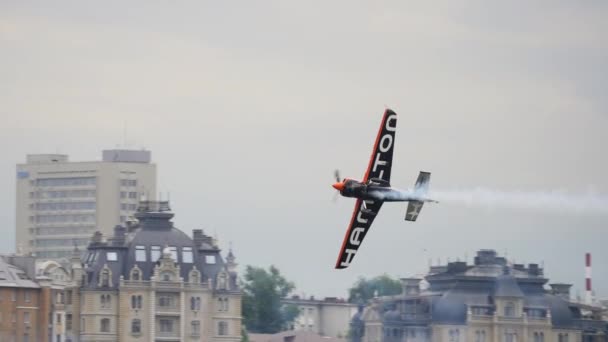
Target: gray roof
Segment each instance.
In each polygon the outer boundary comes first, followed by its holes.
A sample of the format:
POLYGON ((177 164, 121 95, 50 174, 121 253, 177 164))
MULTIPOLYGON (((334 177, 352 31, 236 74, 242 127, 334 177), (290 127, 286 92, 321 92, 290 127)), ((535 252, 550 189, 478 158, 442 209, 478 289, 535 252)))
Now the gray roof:
MULTIPOLYGON (((112 287, 117 288, 121 276, 126 280, 130 280, 130 273, 135 265, 142 270, 142 280, 149 280, 153 275, 157 260, 152 260, 152 247, 162 250, 166 247, 174 248, 177 252, 177 258, 176 262, 180 268, 180 276, 187 282, 188 275, 194 266, 201 272, 201 282, 205 282, 209 279, 214 279, 220 271, 225 267, 225 263, 220 253, 220 249, 214 246, 212 238, 203 234, 200 230, 194 231, 194 239, 175 227, 171 221, 174 213, 168 212, 168 204, 166 211, 151 211, 141 210, 135 215, 139 222, 128 227, 117 226, 114 230, 114 235, 106 242, 102 241, 100 234, 94 236, 83 259, 88 280, 85 286, 92 289, 97 288, 99 276, 106 264, 112 272, 112 287), (142 248, 145 254, 145 261, 136 261, 136 252, 137 248, 142 248), (192 250, 192 262, 183 259, 185 250, 192 250), (116 255, 116 260, 108 260, 108 254, 116 255)), ((236 289, 236 277, 231 277, 231 288, 236 289)))
POLYGON ((39 288, 39 285, 28 277, 25 271, 17 267, 6 262, 5 258, 3 255, 0 259, 0 287, 32 288, 39 288))
POLYGON ((496 277, 494 294, 495 297, 524 297, 524 294, 519 286, 515 277, 511 275, 501 275, 496 277))
MULTIPOLYGON (((530 264, 526 267, 522 264, 508 265, 505 259, 490 250, 479 251, 474 265, 469 265, 464 262, 454 262, 442 267, 433 267, 430 273, 425 278, 429 283, 429 289, 414 296, 403 294, 399 296, 386 297, 381 301, 385 304, 378 310, 383 322, 386 326, 405 325, 424 325, 432 323, 453 324, 466 324, 468 309, 479 308, 491 315, 496 311, 496 300, 504 298, 523 301, 524 310, 545 310, 544 314, 550 312, 552 325, 557 328, 581 328, 579 323, 580 309, 567 300, 567 296, 554 295, 543 287, 548 281, 543 276, 543 271, 538 264, 530 264), (402 309, 414 299, 419 303, 425 303, 417 315, 400 314, 396 308, 402 309)), ((352 321, 353 326, 364 324, 359 316, 355 316, 352 321)))

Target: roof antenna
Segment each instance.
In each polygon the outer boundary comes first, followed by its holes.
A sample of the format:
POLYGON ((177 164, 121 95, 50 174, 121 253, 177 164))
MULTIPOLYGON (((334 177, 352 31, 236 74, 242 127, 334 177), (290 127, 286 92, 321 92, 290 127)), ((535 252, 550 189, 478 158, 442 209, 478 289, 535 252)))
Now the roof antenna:
POLYGON ((123 122, 123 148, 127 149, 127 125, 126 118, 123 122))

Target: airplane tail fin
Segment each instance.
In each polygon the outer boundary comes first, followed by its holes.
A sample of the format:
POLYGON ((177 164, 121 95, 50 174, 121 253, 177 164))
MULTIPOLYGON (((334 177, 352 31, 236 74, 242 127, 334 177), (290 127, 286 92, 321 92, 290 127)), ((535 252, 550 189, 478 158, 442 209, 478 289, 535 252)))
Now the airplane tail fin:
MULTIPOLYGON (((428 192, 430 184, 430 172, 419 171, 420 172, 414 187, 414 193, 424 198, 428 192)), ((409 201, 406 213, 405 220, 408 221, 416 221, 417 218, 425 202, 423 201, 412 200, 414 201, 409 201)))
POLYGON ((430 172, 420 171, 420 172, 414 187, 414 192, 421 195, 426 195, 428 192, 430 184, 430 178, 431 174, 430 172))

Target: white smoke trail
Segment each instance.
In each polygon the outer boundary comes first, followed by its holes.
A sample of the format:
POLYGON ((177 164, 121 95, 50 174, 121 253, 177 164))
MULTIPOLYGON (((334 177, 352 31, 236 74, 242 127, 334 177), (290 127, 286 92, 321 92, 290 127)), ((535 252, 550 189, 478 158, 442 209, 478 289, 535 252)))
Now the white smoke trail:
POLYGON ((451 203, 465 205, 471 207, 484 207, 488 209, 497 209, 501 208, 555 211, 559 211, 563 213, 590 214, 600 214, 604 215, 608 214, 608 195, 603 195, 592 192, 582 193, 569 193, 562 191, 536 192, 524 191, 502 191, 484 188, 473 188, 475 189, 441 190, 431 190, 429 194, 430 198, 437 200, 441 203, 451 203))

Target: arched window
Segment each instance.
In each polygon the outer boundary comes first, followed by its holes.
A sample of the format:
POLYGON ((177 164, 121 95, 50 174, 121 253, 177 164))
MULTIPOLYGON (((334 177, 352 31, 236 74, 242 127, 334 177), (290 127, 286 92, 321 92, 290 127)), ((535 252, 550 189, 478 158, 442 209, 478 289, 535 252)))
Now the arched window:
POLYGON ((193 283, 200 283, 200 272, 199 272, 196 270, 192 270, 190 274, 190 282, 193 283))
POLYGON ((218 276, 218 289, 224 290, 227 289, 227 276, 225 272, 221 272, 218 276))
POLYGON ((134 334, 140 334, 141 332, 141 320, 139 319, 133 319, 131 323, 131 333, 134 334))
POLYGON ((103 271, 101 275, 101 286, 104 287, 109 287, 109 272, 107 271, 103 271))
POLYGON ((106 318, 102 318, 100 324, 100 332, 104 332, 106 333, 110 332, 110 319, 106 318))
POLYGON ((228 334, 228 323, 225 321, 222 321, 218 322, 218 335, 223 336, 229 335, 228 334))

